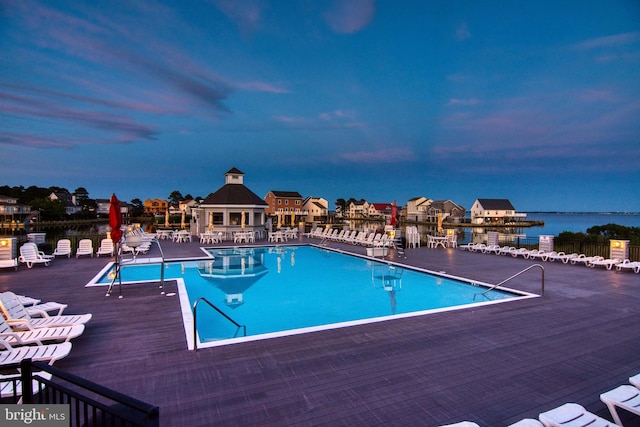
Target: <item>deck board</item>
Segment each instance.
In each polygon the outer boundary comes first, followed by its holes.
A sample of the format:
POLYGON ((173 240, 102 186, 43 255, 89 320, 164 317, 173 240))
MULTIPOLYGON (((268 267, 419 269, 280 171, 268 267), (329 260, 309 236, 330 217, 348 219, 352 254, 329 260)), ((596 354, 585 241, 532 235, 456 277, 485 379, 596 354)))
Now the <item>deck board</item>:
MULTIPOLYGON (((438 425, 470 419, 482 426, 506 425, 573 400, 609 420, 608 410, 599 400, 599 394, 626 382, 628 377, 640 372, 640 275, 553 263, 541 263, 545 268, 546 293, 544 297, 384 322, 200 350, 196 353, 187 350, 178 297, 161 296, 157 283, 123 286, 124 298, 105 297, 105 287, 83 287, 110 260, 105 258, 56 259, 49 267, 0 271, 0 289, 69 304, 68 313, 94 313, 82 336, 74 340, 71 355, 55 363, 58 367, 160 407, 162 426, 255 425, 386 425, 438 425)), ((535 262, 454 249, 406 249, 406 264, 495 284, 535 262)), ((187 258, 201 255, 198 243, 183 244, 161 241, 166 258, 187 258)), ((540 293, 540 272, 536 269, 509 283, 516 289, 540 293)), ((624 416, 625 426, 640 426, 640 417, 624 416)), ((366 251, 359 246, 331 244, 360 254, 366 251)), ((166 291, 176 292, 176 281, 167 281, 166 291)))

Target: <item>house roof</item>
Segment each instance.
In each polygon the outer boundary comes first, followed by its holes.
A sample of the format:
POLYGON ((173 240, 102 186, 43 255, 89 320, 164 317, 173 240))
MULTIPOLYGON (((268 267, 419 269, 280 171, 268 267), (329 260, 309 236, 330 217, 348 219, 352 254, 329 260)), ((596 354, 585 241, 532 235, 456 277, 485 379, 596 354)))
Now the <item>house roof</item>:
POLYGON ((477 199, 478 203, 486 210, 511 210, 515 211, 514 207, 508 199, 477 199))
POLYGON ((392 207, 392 204, 390 203, 372 203, 372 204, 377 211, 383 211, 389 209, 389 211, 392 207))
POLYGON ((243 184, 225 184, 215 192, 208 195, 203 202, 203 205, 261 205, 268 206, 266 202, 254 193, 243 184))
POLYGON ((289 198, 302 198, 302 197, 299 192, 293 191, 280 191, 272 190, 270 191, 274 196, 278 197, 289 198))

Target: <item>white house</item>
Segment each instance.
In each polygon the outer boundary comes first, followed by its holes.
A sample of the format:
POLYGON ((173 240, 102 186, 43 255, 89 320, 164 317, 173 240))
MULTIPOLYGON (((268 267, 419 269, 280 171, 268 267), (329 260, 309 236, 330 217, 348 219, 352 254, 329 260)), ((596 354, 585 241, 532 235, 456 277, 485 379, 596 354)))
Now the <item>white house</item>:
POLYGON ((316 197, 308 196, 303 202, 302 208, 303 212, 306 212, 305 222, 309 222, 308 223, 316 221, 320 222, 327 221, 329 212, 328 205, 328 201, 325 199, 320 197, 316 197))
POLYGON ((406 210, 406 219, 410 221, 426 221, 429 214, 428 211, 433 201, 433 200, 420 196, 408 200, 406 210))
POLYGON ((514 221, 522 220, 526 217, 526 213, 517 213, 515 208, 508 199, 477 199, 474 203, 471 209, 471 222, 475 224, 485 224, 489 223, 502 224, 514 221))

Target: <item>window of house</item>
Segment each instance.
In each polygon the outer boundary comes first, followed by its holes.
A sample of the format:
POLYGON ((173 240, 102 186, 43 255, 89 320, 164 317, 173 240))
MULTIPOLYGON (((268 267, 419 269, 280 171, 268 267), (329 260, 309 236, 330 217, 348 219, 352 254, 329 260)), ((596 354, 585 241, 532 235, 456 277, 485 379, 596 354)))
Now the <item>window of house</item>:
POLYGON ((216 225, 223 225, 223 213, 221 212, 213 212, 213 224, 216 225))
POLYGON ((281 205, 282 204, 282 200, 279 199, 278 201, 278 205, 281 205))
POLYGON ((301 203, 301 201, 300 200, 296 200, 295 203, 296 205, 300 205, 301 203))
POLYGON ((240 226, 241 224, 241 219, 242 215, 241 212, 231 212, 229 215, 229 224, 233 226, 240 226))
POLYGON ((288 204, 289 200, 285 200, 285 205, 288 205, 289 203, 288 204))

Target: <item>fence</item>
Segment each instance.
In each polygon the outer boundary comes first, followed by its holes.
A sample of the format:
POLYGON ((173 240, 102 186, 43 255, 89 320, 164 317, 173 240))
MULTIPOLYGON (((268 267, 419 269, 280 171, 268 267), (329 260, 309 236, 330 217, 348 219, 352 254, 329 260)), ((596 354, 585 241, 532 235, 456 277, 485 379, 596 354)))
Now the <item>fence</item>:
POLYGON ((47 404, 64 404, 69 405, 70 415, 70 426, 80 426, 89 427, 93 426, 152 427, 159 427, 159 408, 68 373, 41 362, 33 362, 29 360, 23 360, 20 365, 6 366, 2 369, 20 368, 21 374, 13 378, 3 378, 0 382, 0 386, 4 391, 7 384, 12 391, 2 394, 2 403, 47 404), (37 370, 39 375, 33 374, 37 370))

